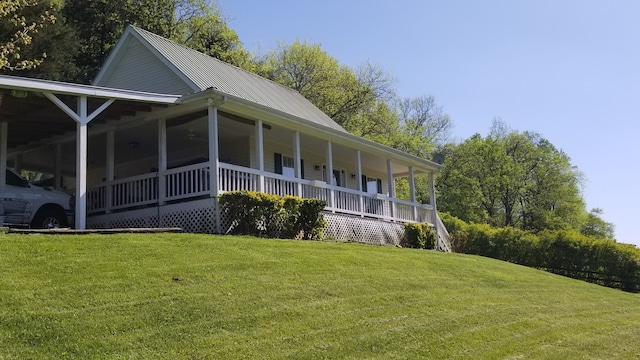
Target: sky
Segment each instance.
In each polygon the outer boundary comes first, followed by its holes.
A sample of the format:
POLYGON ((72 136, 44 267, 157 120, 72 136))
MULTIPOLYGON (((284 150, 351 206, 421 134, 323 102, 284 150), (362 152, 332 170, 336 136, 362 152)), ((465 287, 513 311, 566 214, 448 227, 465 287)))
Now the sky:
POLYGON ((640 193, 637 189, 635 156, 640 156, 640 28, 640 0, 599 1, 587 0, 450 0, 444 1, 422 0, 325 0, 321 1, 283 0, 217 0, 230 28, 236 31, 245 48, 255 54, 264 54, 281 42, 287 44, 299 39, 321 44, 323 50, 344 65, 355 67, 366 61, 376 64, 395 77, 399 97, 432 95, 454 122, 451 140, 462 141, 476 133, 486 136, 495 117, 501 118, 512 130, 537 132, 567 154, 585 177, 583 193, 588 209, 602 208, 604 220, 615 224, 617 242, 640 244, 640 236, 635 228, 639 218, 635 206, 640 204, 640 193))

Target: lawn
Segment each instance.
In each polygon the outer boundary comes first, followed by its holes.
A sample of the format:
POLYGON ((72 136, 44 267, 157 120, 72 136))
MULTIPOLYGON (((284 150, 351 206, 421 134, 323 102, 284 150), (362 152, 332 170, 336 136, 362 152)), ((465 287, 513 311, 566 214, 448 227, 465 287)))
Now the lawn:
POLYGON ((640 296, 482 257, 346 243, 273 240, 242 237, 178 234, 62 235, 24 235, 0 234, 0 359, 182 359, 292 358, 299 359, 412 359, 640 359, 640 296))

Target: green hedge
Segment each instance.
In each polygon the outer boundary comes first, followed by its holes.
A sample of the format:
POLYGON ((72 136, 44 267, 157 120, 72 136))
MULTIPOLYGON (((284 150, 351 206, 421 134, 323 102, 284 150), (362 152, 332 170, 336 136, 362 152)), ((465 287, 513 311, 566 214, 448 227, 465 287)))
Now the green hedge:
POLYGON ((429 224, 423 223, 405 223, 405 234, 403 244, 404 247, 424 249, 435 249, 436 240, 437 236, 435 231, 429 224))
POLYGON ((322 230, 326 225, 322 212, 326 205, 326 201, 315 199, 306 199, 290 196, 283 197, 265 193, 246 191, 227 192, 220 196, 220 203, 222 216, 231 219, 230 226, 224 233, 260 236, 274 238, 292 238, 315 239, 322 237, 322 230))
POLYGON ((513 228, 493 228, 484 224, 468 224, 447 214, 440 215, 451 236, 450 240, 454 252, 480 255, 546 270, 555 273, 607 286, 640 293, 640 249, 632 245, 620 244, 613 241, 598 239, 586 236, 574 231, 547 231, 536 234, 513 228))

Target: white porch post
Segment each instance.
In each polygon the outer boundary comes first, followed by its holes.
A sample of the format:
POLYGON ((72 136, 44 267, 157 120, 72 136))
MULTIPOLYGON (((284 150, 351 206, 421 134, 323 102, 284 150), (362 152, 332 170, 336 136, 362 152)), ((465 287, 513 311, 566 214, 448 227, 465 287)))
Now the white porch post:
POLYGON ((302 177, 301 163, 300 140, 300 133, 295 130, 293 138, 293 145, 294 149, 293 153, 294 157, 294 162, 295 176, 298 180, 296 188, 296 194, 298 197, 302 197, 302 185, 300 181, 302 177))
POLYGON ((55 190, 62 190, 62 144, 57 143, 55 149, 54 172, 54 186, 55 190))
POLYGON ((264 192, 264 144, 263 121, 259 119, 255 123, 255 138, 256 156, 258 168, 260 172, 258 179, 257 190, 260 192, 264 192))
POLYGON ((389 202, 391 217, 395 219, 395 183, 393 174, 393 170, 392 163, 391 159, 387 159, 388 186, 388 195, 391 199, 390 204, 389 202))
POLYGON ((435 181, 434 183, 434 172, 430 170, 428 179, 429 183, 430 203, 432 207, 432 221, 436 234, 436 249, 440 249, 440 239, 438 225, 438 218, 436 206, 435 181))
POLYGON ((6 184, 7 152, 8 132, 8 122, 0 122, 0 199, 4 198, 5 194, 6 184))
POLYGON ((87 159, 87 131, 88 123, 113 103, 116 99, 108 99, 100 106, 89 115, 88 113, 87 96, 83 95, 78 97, 77 108, 75 112, 52 93, 47 92, 43 92, 44 95, 77 123, 76 144, 76 197, 75 224, 77 229, 86 229, 86 187, 87 159))
POLYGON ((356 154, 356 174, 357 188, 360 193, 358 199, 359 203, 358 204, 358 208, 361 217, 364 217, 364 210, 365 212, 364 203, 364 199, 362 194, 363 190, 362 179, 362 168, 361 151, 357 149, 356 154))
POLYGON ((417 222, 418 217, 417 216, 417 208, 415 204, 416 203, 415 184, 415 178, 413 166, 409 166, 409 181, 410 199, 411 203, 413 203, 412 207, 413 211, 412 210, 413 220, 417 222))
POLYGON ((326 177, 327 183, 331 186, 329 187, 328 206, 334 214, 336 209, 334 207, 335 201, 334 197, 335 193, 333 186, 335 185, 333 181, 333 172, 332 149, 332 142, 328 140, 326 150, 326 177))
POLYGON ((109 183, 115 180, 115 130, 109 130, 106 134, 106 180, 107 184, 105 194, 105 209, 106 213, 110 213, 113 199, 113 185, 109 183))
POLYGON ((82 230, 86 229, 86 190, 87 160, 87 154, 88 150, 87 143, 88 130, 87 111, 87 96, 82 96, 78 98, 78 112, 79 120, 77 124, 77 129, 76 152, 77 156, 76 167, 76 198, 75 221, 76 228, 82 230))
MULTIPOLYGON (((166 190, 166 180, 165 173, 167 169, 167 134, 166 119, 161 117, 158 121, 158 169, 157 173, 158 179, 158 206, 165 204, 167 191, 166 190)), ((159 223, 161 222, 159 218, 159 223)))
POLYGON ((209 160, 209 164, 210 174, 209 178, 210 184, 211 197, 213 197, 216 205, 216 232, 221 233, 221 217, 218 199, 219 191, 218 177, 219 175, 219 162, 218 139, 218 123, 217 108, 214 103, 214 99, 209 99, 208 104, 208 116, 209 160))

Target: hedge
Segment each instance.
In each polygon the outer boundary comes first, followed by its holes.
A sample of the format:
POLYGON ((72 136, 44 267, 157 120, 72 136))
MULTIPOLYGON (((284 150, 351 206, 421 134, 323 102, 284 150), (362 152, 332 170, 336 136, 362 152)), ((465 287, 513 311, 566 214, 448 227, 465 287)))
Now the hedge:
POLYGON ((536 234, 513 228, 493 228, 484 224, 468 224, 444 212, 441 217, 451 236, 450 241, 454 252, 480 255, 541 269, 566 276, 632 292, 640 292, 640 249, 632 245, 620 244, 610 240, 604 240, 586 236, 574 231, 546 231, 536 234))
POLYGON ((284 197, 265 193, 246 191, 234 191, 225 193, 220 196, 220 203, 222 216, 231 219, 229 227, 225 233, 260 236, 274 238, 291 238, 316 239, 322 237, 322 230, 326 225, 322 212, 326 205, 326 201, 315 199, 306 199, 290 196, 284 197))

